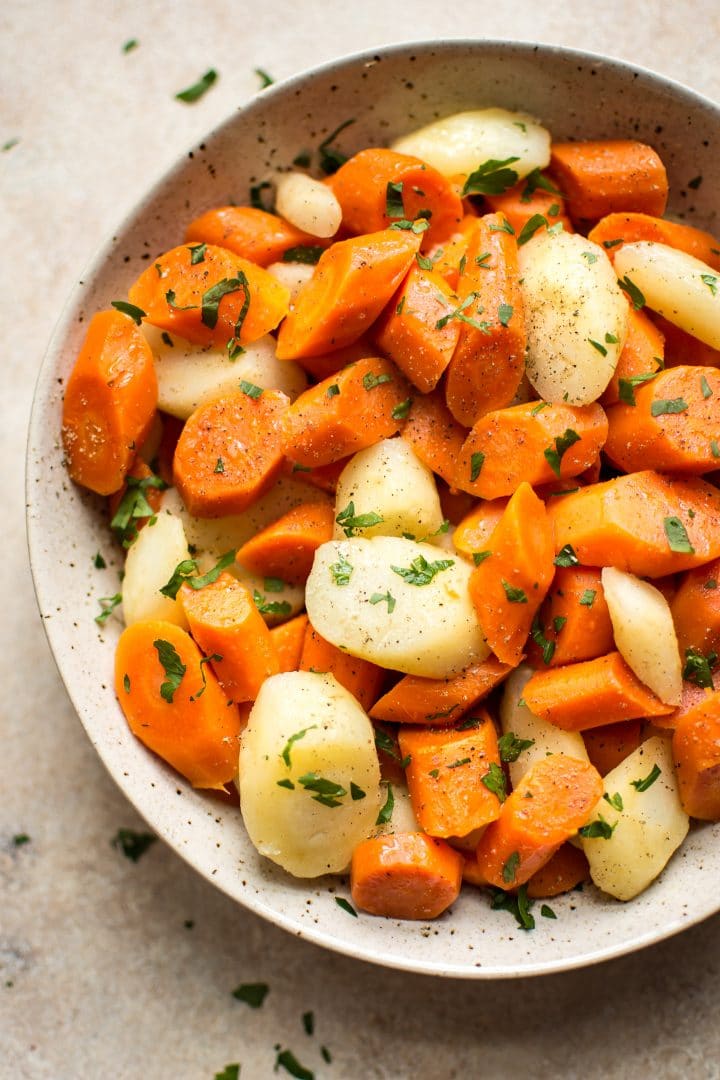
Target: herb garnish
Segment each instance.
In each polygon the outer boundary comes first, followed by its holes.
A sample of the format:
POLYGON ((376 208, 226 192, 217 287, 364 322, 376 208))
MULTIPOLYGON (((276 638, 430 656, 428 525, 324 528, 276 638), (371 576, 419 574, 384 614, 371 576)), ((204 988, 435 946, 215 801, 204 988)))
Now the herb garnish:
POLYGON ((243 1002, 252 1008, 257 1009, 261 1007, 269 991, 269 986, 264 983, 243 983, 236 987, 231 993, 235 999, 243 1002))
POLYGON ((101 608, 101 612, 95 617, 94 621, 100 626, 104 626, 114 610, 122 601, 122 597, 121 593, 117 593, 110 597, 99 598, 99 604, 101 608))
POLYGON ((111 301, 111 306, 120 312, 127 315, 132 318, 136 325, 140 326, 144 317, 146 317, 146 312, 137 306, 126 301, 118 300, 120 301, 111 301))
POLYGON ((598 813, 598 818, 590 823, 581 827, 578 831, 580 836, 590 839, 602 838, 607 840, 611 837, 616 825, 611 825, 598 813))
POLYGON ((141 479, 131 476, 126 477, 126 490, 111 521, 111 528, 116 532, 124 547, 129 547, 138 535, 136 521, 147 518, 151 524, 156 520, 156 516, 145 495, 145 491, 150 488, 165 490, 168 485, 158 476, 152 474, 141 479))
POLYGON ((512 603, 528 603, 528 598, 526 593, 522 589, 512 586, 502 578, 501 583, 508 601, 512 603))
POLYGON ((115 836, 111 842, 113 847, 120 849, 124 855, 136 864, 142 856, 157 839, 155 835, 146 832, 142 833, 126 828, 119 828, 115 836))
POLYGON ((260 81, 260 89, 264 89, 273 84, 275 80, 263 68, 255 68, 254 72, 258 77, 260 81))
POLYGON ((687 410, 689 406, 683 398, 677 398, 675 399, 658 399, 652 402, 651 407, 651 415, 655 417, 666 414, 678 414, 687 410))
POLYGON ((362 382, 366 391, 370 391, 380 385, 388 383, 392 381, 392 375, 385 373, 378 375, 372 372, 368 372, 363 377, 362 382))
POLYGON ((346 507, 336 516, 336 523, 340 525, 348 538, 355 536, 358 529, 368 528, 382 523, 384 519, 375 512, 369 512, 364 514, 356 515, 355 512, 354 502, 350 501, 346 507))
POLYGON ((161 697, 167 702, 172 704, 174 696, 187 670, 186 665, 182 663, 178 654, 172 643, 162 639, 157 639, 152 643, 157 651, 159 660, 165 671, 166 681, 161 684, 160 691, 161 697))
POLYGON ((641 779, 631 781, 632 786, 640 793, 645 792, 658 778, 661 774, 661 768, 656 764, 654 764, 649 774, 645 777, 641 779))
POLYGON ((289 768, 291 765, 291 751, 294 744, 305 736, 308 731, 316 729, 318 725, 312 725, 303 729, 302 729, 290 736, 281 754, 281 756, 285 764, 289 768))
POLYGON ((373 605, 383 602, 387 602, 387 608, 388 614, 392 613, 396 604, 396 600, 388 590, 386 593, 382 594, 375 592, 370 598, 369 602, 373 605))
POLYGON ((387 786, 387 793, 386 802, 380 810, 376 821, 376 825, 380 825, 387 824, 391 819, 394 807, 394 796, 392 786, 388 781, 387 786))
POLYGON ((478 478, 485 460, 485 453, 479 451, 472 453, 471 458, 470 481, 475 482, 478 478))
POLYGON ((412 398, 408 398, 394 407, 391 413, 391 418, 397 420, 404 419, 408 416, 413 400, 412 398))
POLYGON ((514 883, 518 866, 520 862, 520 856, 518 851, 514 851, 508 858, 504 864, 502 870, 503 883, 510 885, 514 883))
POLYGON ((483 163, 467 177, 462 192, 463 197, 471 194, 498 195, 504 192, 518 182, 518 173, 513 169, 506 167, 520 160, 516 155, 503 160, 489 159, 483 163))
POLYGON ((293 1053, 289 1049, 279 1050, 277 1054, 274 1071, 281 1067, 288 1073, 297 1080, 315 1080, 315 1074, 310 1070, 301 1065, 293 1053))
POLYGON ((314 793, 312 796, 313 800, 327 807, 333 808, 343 805, 339 800, 348 794, 347 789, 333 781, 319 776, 311 771, 298 778, 298 783, 307 790, 314 793))
POLYGON ((186 103, 193 103, 203 96, 206 92, 214 83, 218 77, 217 72, 213 69, 209 69, 198 81, 185 89, 175 94, 175 98, 186 103))
POLYGON ((718 657, 717 652, 711 652, 706 656, 694 648, 685 648, 685 663, 682 675, 683 679, 701 688, 713 689, 714 685, 711 668, 717 663, 718 657))
POLYGON ((349 902, 345 898, 341 897, 334 897, 335 901, 338 906, 343 910, 354 917, 358 919, 358 914, 349 902))
POLYGON ((553 561, 554 565, 561 567, 569 567, 574 565, 578 565, 579 561, 573 547, 569 544, 565 544, 553 561))
POLYGON ((347 160, 347 156, 331 145, 340 133, 355 122, 354 117, 345 121, 330 134, 318 147, 319 161, 320 167, 325 174, 329 175, 337 171, 347 160))
POLYGON ((618 390, 619 400, 628 405, 635 406, 636 402, 634 391, 635 387, 655 378, 658 372, 650 372, 626 378, 619 378, 618 383, 618 390))
POLYGON ((555 447, 545 448, 544 455, 553 472, 554 472, 559 479, 561 475, 561 462, 562 458, 568 449, 580 440, 580 436, 573 429, 567 429, 562 436, 554 437, 555 447))
POLYGON ((340 553, 338 561, 330 566, 330 572, 336 585, 340 587, 348 585, 352 576, 353 566, 347 560, 344 555, 340 553))
POLYGON ((646 301, 644 296, 640 289, 639 289, 626 274, 618 283, 623 291, 625 291, 635 310, 639 310, 645 305, 646 301))
POLYGON ((422 555, 418 555, 411 563, 409 569, 391 565, 391 569, 410 585, 421 586, 429 584, 437 574, 454 565, 454 560, 439 560, 430 562, 422 555))
POLYGON ((260 614, 277 615, 289 615, 292 610, 291 604, 287 601, 268 601, 257 589, 253 589, 253 599, 260 614))
POLYGON ((169 581, 159 590, 161 594, 173 600, 177 599, 177 594, 181 586, 186 583, 193 589, 197 591, 218 580, 220 573, 235 561, 235 549, 225 553, 212 568, 202 575, 197 575, 198 565, 195 559, 184 560, 177 564, 169 581))
POLYGON ((317 264, 325 249, 321 246, 317 245, 299 245, 294 247, 289 248, 283 252, 282 258, 282 262, 289 263, 295 263, 309 265, 313 265, 317 264))

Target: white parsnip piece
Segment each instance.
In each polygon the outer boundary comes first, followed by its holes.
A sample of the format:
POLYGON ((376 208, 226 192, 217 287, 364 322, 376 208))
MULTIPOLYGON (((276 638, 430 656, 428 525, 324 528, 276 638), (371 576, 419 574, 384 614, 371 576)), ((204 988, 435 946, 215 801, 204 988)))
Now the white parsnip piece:
POLYGON ((336 196, 328 186, 304 173, 292 172, 278 176, 276 182, 276 211, 294 226, 315 237, 326 238, 334 236, 340 225, 342 218, 342 209, 336 196))
MULTIPOLYGON (((275 262, 267 267, 267 271, 290 291, 290 302, 292 306, 300 291, 313 275, 315 267, 306 263, 292 262, 275 262)), ((289 361, 280 361, 285 365, 289 361)))
POLYGON ((160 591, 168 582, 179 563, 191 557, 181 518, 165 510, 160 510, 154 524, 148 524, 139 530, 137 538, 129 548, 126 557, 122 591, 124 620, 127 627, 140 620, 163 620, 187 628, 187 621, 180 603, 163 595, 160 591))

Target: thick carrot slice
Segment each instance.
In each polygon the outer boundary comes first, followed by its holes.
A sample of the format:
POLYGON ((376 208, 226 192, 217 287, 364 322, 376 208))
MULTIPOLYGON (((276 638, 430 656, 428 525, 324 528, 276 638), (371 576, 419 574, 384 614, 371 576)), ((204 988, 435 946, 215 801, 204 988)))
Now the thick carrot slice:
POLYGON ((583 736, 589 759, 601 775, 605 776, 637 749, 641 742, 642 724, 639 718, 606 725, 587 730, 583 736))
POLYGON ((280 672, 298 671, 308 623, 308 618, 306 614, 302 614, 270 629, 270 635, 279 660, 279 668, 280 672))
POLYGON ((710 367, 677 366, 660 372, 651 380, 633 389, 634 405, 622 401, 607 410, 608 434, 604 449, 607 456, 615 465, 627 472, 640 471, 650 460, 656 469, 689 475, 698 475, 715 470, 720 462, 720 370, 710 367))
POLYGON ((705 701, 707 697, 715 691, 720 691, 720 668, 711 672, 712 687, 701 687, 684 679, 682 686, 682 695, 680 704, 670 713, 664 716, 654 718, 652 722, 654 727, 672 732, 683 717, 698 704, 705 701))
POLYGON ((507 890, 524 884, 546 864, 560 847, 587 821, 603 791, 602 779, 595 768, 587 762, 560 754, 555 754, 535 762, 503 805, 499 818, 489 825, 478 845, 476 858, 480 872, 491 885, 507 890))
POLYGON ((709 233, 691 226, 674 222, 644 213, 611 213, 598 222, 588 234, 589 239, 604 247, 611 261, 624 244, 640 241, 659 242, 685 252, 713 267, 720 270, 720 242, 709 233))
POLYGON ((396 219, 412 220, 424 216, 429 224, 424 241, 426 246, 450 235, 463 217, 462 202, 450 180, 418 158, 383 148, 368 148, 354 155, 328 181, 343 210, 343 227, 356 234, 369 233, 388 228, 396 219), (389 184, 402 186, 389 190, 389 184), (391 213, 387 213, 389 201, 391 213))
POLYGON ((720 559, 689 572, 683 578, 671 603, 671 609, 681 655, 688 649, 694 649, 705 655, 712 653, 720 654, 720 559))
POLYGON ((673 738, 673 755, 676 766, 681 801, 686 812, 692 817, 702 820, 720 821, 720 692, 715 692, 697 705, 678 721, 673 738))
POLYGON ((557 567, 549 593, 539 615, 533 641, 528 648, 528 661, 535 667, 556 667, 603 656, 614 649, 614 641, 612 623, 602 587, 600 570, 572 565, 557 567))
POLYGON ((445 842, 418 832, 385 835, 363 841, 354 849, 351 865, 351 893, 354 904, 364 912, 396 919, 426 920, 437 917, 453 903, 459 894, 462 875, 463 856, 445 842))
POLYGON ((413 808, 419 824, 429 835, 437 837, 464 836, 496 819, 500 813, 501 804, 495 785, 486 786, 483 779, 500 770, 500 758, 494 724, 486 711, 481 708, 476 715, 448 728, 402 727, 398 733, 401 755, 410 759, 406 771, 407 781, 413 808))
POLYGON ((185 240, 189 243, 205 243, 223 248, 264 268, 282 259, 285 252, 293 248, 305 246, 326 247, 330 241, 311 236, 292 225, 279 216, 254 207, 225 206, 212 209, 191 222, 185 231, 185 240))
POLYGON ((436 475, 436 482, 443 518, 450 521, 454 525, 459 524, 471 511, 476 504, 476 500, 467 493, 451 487, 440 477, 436 475))
POLYGON ((523 697, 531 712, 565 730, 582 731, 620 721, 665 715, 674 709, 664 704, 646 687, 639 681, 617 651, 602 657, 549 670, 536 671, 524 688, 523 697))
POLYGON ((380 350, 391 359, 417 388, 425 393, 434 389, 451 360, 460 332, 460 323, 456 320, 446 321, 457 306, 457 302, 444 278, 438 272, 423 269, 417 265, 412 266, 400 288, 375 326, 375 339, 380 350))
POLYGON ((525 644, 535 616, 553 579, 554 571, 554 550, 552 528, 544 505, 527 483, 521 483, 511 498, 499 522, 488 541, 489 555, 473 571, 469 588, 477 616, 489 645, 501 662, 514 666, 520 662, 525 644))
POLYGON ((280 578, 292 584, 303 584, 309 575, 317 547, 333 538, 334 506, 329 500, 318 500, 295 507, 247 541, 237 552, 237 560, 252 572, 263 576, 280 578))
POLYGON ((701 341, 665 319, 657 313, 653 313, 653 320, 657 327, 663 334, 665 341, 665 366, 670 367, 680 364, 699 365, 720 367, 720 351, 701 341))
POLYGON ((227 696, 235 702, 254 701, 264 680, 280 671, 279 660, 270 633, 247 588, 231 574, 223 572, 216 581, 196 591, 187 583, 180 588, 179 596, 193 637, 210 661, 216 676, 227 696))
POLYGON ((481 663, 473 664, 458 675, 442 679, 432 679, 409 675, 405 676, 389 691, 373 705, 369 715, 374 719, 411 724, 454 724, 505 679, 513 668, 491 657, 481 663))
POLYGON ((457 486, 481 498, 492 499, 512 494, 519 484, 525 481, 533 486, 576 476, 596 461, 607 434, 607 420, 601 407, 595 403, 583 407, 537 402, 529 402, 487 414, 474 425, 462 448, 455 480, 457 486))
POLYGON ((407 399, 408 385, 393 364, 385 360, 371 358, 359 361, 302 393, 289 408, 283 417, 283 443, 286 454, 295 462, 307 467, 327 465, 397 433, 402 425, 404 410, 399 408, 407 399))
POLYGON ((458 459, 468 431, 459 425, 452 416, 439 392, 435 391, 431 394, 416 396, 413 400, 403 432, 403 436, 410 444, 420 460, 450 485, 455 486, 458 459))
POLYGON ((99 494, 106 495, 119 490, 134 459, 136 449, 144 440, 155 415, 158 393, 152 353, 140 330, 131 319, 114 309, 93 315, 81 349, 67 383, 63 402, 62 437, 70 475, 75 482, 99 494))
POLYGON ((641 380, 660 370, 664 363, 664 336, 647 315, 642 311, 636 311, 629 306, 627 336, 619 358, 617 367, 606 389, 600 399, 600 403, 606 408, 620 401, 621 379, 624 397, 634 396, 634 387, 642 384, 641 380))
POLYGON ((240 391, 226 395, 198 408, 187 421, 177 445, 174 458, 174 476, 176 485, 189 512, 196 517, 217 517, 241 512, 271 486, 282 466, 281 420, 290 400, 280 391, 264 390, 257 395, 254 387, 250 393, 240 391))
POLYGON ((450 236, 440 243, 434 245, 427 250, 428 258, 433 262, 433 270, 442 276, 450 287, 456 292, 461 268, 464 269, 467 263, 467 248, 477 220, 477 213, 466 213, 455 231, 450 236))
POLYGON ((488 549, 490 536, 502 517, 508 502, 507 497, 491 500, 482 500, 461 520, 453 534, 453 544, 458 551, 469 557, 482 554, 488 549))
POLYGON ((581 564, 595 566, 613 566, 640 576, 659 577, 704 564, 720 556, 720 492, 713 486, 698 478, 671 479, 649 469, 587 487, 575 493, 551 500, 548 507, 555 531, 556 551, 571 544, 581 564))
POLYGON ((298 294, 293 309, 283 323, 278 336, 277 356, 281 359, 295 359, 322 355, 352 344, 366 332, 390 300, 410 267, 420 245, 420 237, 411 232, 387 230, 336 242, 321 256, 313 276, 298 294))
POLYGON ((286 458, 283 467, 283 474, 328 494, 334 495, 336 491, 339 477, 350 458, 342 458, 327 465, 313 467, 303 466, 286 458))
POLYGON ((196 787, 220 789, 236 776, 239 747, 240 720, 237 707, 230 702, 190 635, 176 625, 157 620, 137 622, 124 630, 119 640, 115 657, 115 691, 131 731, 150 749, 159 755, 196 787))
POLYGON ((590 880, 589 865, 583 851, 566 841, 555 853, 548 862, 527 881, 527 895, 532 899, 548 899, 562 894, 575 888, 581 883, 590 880))
MULTIPOLYGON (((515 234, 519 235, 526 224, 534 215, 540 215, 545 218, 549 226, 561 223, 563 229, 570 232, 574 231, 570 219, 565 211, 565 201, 559 191, 550 192, 538 186, 533 190, 525 179, 518 184, 499 195, 485 195, 485 202, 493 212, 504 214, 515 234)), ((549 180, 545 177, 545 182, 551 184, 549 180)))
POLYGON ((381 694, 385 678, 385 671, 371 662, 351 656, 324 639, 308 621, 298 670, 324 673, 329 672, 355 697, 367 712, 381 694))
POLYGON ((194 261, 192 248, 183 244, 162 255, 142 273, 129 291, 130 301, 144 312, 148 322, 197 344, 223 346, 229 342, 244 345, 259 339, 277 326, 288 310, 290 291, 264 269, 220 247, 207 244, 201 260, 194 261))
POLYGON ((605 140, 553 144, 549 171, 565 197, 569 214, 576 221, 586 219, 596 220, 609 214, 625 211, 638 212, 660 217, 665 211, 668 194, 668 183, 665 168, 657 153, 648 145, 632 140, 605 140))
POLYGON ((506 230, 507 221, 503 214, 490 214, 478 219, 468 245, 465 268, 458 281, 458 305, 455 315, 461 317, 459 340, 448 369, 446 380, 446 398, 449 409, 458 422, 469 427, 488 412, 508 406, 512 401, 524 371, 525 329, 522 294, 519 283, 517 239, 506 230))

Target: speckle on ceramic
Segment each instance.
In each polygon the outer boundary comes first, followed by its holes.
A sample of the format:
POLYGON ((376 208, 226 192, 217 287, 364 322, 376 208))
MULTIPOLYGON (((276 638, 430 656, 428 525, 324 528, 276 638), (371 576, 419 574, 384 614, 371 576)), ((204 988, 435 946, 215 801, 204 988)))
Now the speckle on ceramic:
POLYGON ((192 790, 131 736, 112 692, 113 651, 120 627, 112 618, 101 631, 94 621, 98 596, 115 594, 123 555, 118 550, 103 572, 89 572, 95 552, 110 550, 107 521, 99 501, 78 491, 66 477, 59 438, 62 389, 92 313, 127 295, 127 288, 154 255, 181 242, 184 224, 215 204, 247 201, 249 187, 290 166, 297 154, 317 147, 340 123, 354 119, 337 140, 344 152, 389 142, 397 135, 454 111, 491 104, 526 110, 541 118, 556 137, 637 137, 655 145, 669 170, 672 212, 699 226, 712 229, 720 203, 720 177, 716 168, 720 133, 720 108, 681 86, 618 62, 549 46, 459 41, 394 47, 345 59, 271 87, 221 125, 155 186, 81 278, 55 333, 39 377, 29 436, 27 482, 29 544, 40 609, 57 664, 85 729, 112 776, 152 827, 199 872, 240 903, 301 937, 369 961, 420 972, 472 978, 521 976, 576 967, 636 949, 691 925, 719 908, 720 827, 696 826, 659 880, 633 903, 620 904, 589 888, 552 901, 558 920, 539 919, 533 933, 518 929, 510 913, 491 911, 485 892, 467 887, 451 911, 431 925, 350 916, 334 900, 349 893, 342 879, 297 882, 255 854, 245 834, 237 808, 192 790), (687 182, 700 174, 705 181, 694 191, 687 182))

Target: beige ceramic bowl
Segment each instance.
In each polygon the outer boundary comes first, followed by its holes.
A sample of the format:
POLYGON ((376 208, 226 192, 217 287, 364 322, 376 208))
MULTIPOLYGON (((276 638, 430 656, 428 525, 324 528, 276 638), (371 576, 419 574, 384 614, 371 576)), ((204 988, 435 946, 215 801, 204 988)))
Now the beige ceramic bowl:
POLYGON ((720 108, 689 90, 631 65, 559 48, 516 43, 459 41, 399 46, 340 60, 264 91, 215 130, 154 187, 99 254, 71 298, 53 338, 39 377, 29 436, 27 476, 29 543, 40 610, 60 672, 86 731, 114 779, 155 831, 209 880, 246 907, 301 937, 365 960, 414 971, 470 978, 508 977, 563 970, 615 956, 667 937, 720 908, 720 827, 695 827, 660 879, 633 903, 620 904, 589 888, 551 902, 558 920, 538 919, 535 931, 522 932, 508 912, 491 910, 485 892, 468 887, 451 911, 431 925, 348 915, 334 900, 349 893, 341 878, 297 882, 255 853, 246 837, 238 810, 192 789, 130 735, 112 690, 113 651, 120 627, 112 618, 101 632, 94 622, 99 598, 117 592, 121 552, 114 551, 104 572, 92 568, 94 553, 113 551, 101 503, 75 488, 64 472, 59 435, 63 386, 92 313, 122 296, 152 256, 180 242, 184 223, 214 204, 247 200, 248 186, 289 165, 300 151, 315 147, 346 119, 355 118, 340 140, 345 152, 388 142, 399 134, 457 110, 495 104, 536 114, 556 137, 636 137, 654 144, 667 166, 671 184, 671 211, 698 225, 712 228, 720 201, 720 108))

